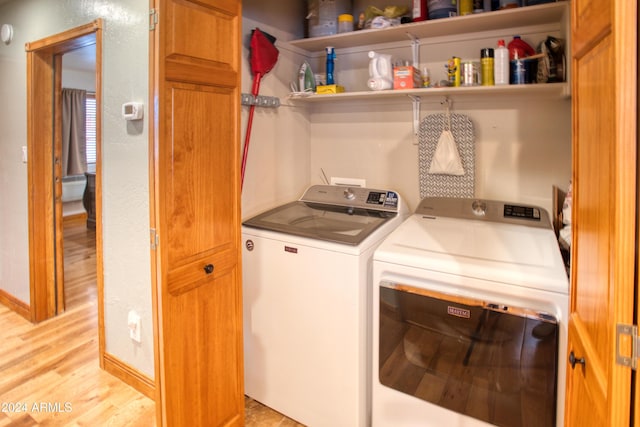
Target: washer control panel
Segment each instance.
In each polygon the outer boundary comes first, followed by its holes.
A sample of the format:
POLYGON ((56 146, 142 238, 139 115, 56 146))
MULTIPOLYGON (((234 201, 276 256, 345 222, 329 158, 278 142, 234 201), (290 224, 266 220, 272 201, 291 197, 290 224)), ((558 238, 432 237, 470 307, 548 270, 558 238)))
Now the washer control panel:
POLYGON ((346 186, 326 185, 315 185, 308 188, 300 200, 304 202, 317 203, 358 208, 381 210, 391 212, 398 212, 400 207, 400 198, 397 192, 390 190, 385 190, 346 186))

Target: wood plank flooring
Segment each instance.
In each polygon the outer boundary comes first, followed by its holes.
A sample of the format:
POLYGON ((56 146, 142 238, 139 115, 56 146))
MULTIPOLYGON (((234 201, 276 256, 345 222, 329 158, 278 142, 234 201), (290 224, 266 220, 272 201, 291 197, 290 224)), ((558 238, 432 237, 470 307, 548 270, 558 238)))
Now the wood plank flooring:
MULTIPOLYGON (((35 326, 0 303, 0 401, 0 426, 155 426, 155 402, 101 369, 98 362, 97 319, 97 298, 95 272, 95 231, 86 229, 84 219, 65 222, 65 283, 66 313, 35 326)), ((275 426, 298 427, 302 425, 246 397, 246 427, 275 426)))
POLYGON ((65 290, 66 312, 56 318, 34 325, 0 305, 0 374, 0 426, 95 426, 100 425, 123 426, 155 426, 155 403, 123 382, 100 369, 98 361, 97 316, 97 300, 95 266, 95 231, 86 229, 83 217, 65 222, 65 290))

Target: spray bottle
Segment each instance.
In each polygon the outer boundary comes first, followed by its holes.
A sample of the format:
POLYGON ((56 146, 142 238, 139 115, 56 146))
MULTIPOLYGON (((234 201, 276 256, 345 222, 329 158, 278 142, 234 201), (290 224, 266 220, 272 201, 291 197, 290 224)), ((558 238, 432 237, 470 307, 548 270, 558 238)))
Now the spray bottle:
POLYGON ((326 84, 331 85, 335 84, 334 73, 334 61, 336 57, 335 51, 334 47, 326 47, 326 84))

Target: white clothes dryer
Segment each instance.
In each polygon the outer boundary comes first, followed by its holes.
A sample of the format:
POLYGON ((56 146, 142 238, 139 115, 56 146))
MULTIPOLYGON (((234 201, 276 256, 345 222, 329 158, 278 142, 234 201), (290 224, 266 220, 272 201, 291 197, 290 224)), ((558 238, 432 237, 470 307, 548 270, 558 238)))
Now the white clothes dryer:
POLYGON ((408 210, 396 191, 321 185, 309 187, 300 200, 277 207, 244 222, 242 230, 245 247, 243 253, 243 274, 245 391, 248 396, 306 425, 315 427, 370 426, 370 395, 371 301, 372 255, 378 244, 408 216, 408 210))
POLYGON ((374 253, 372 369, 372 423, 374 427, 459 426, 563 426, 569 285, 566 271, 548 215, 544 209, 495 201, 448 198, 425 198, 414 213, 389 235, 374 253))

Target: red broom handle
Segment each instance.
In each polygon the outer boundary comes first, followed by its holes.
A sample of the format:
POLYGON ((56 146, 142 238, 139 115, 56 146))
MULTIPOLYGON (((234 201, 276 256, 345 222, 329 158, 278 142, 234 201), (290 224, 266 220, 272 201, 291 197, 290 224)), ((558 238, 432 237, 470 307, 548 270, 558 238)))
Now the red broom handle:
MULTIPOLYGON (((245 172, 248 153, 250 142, 250 136, 252 127, 253 117, 255 109, 255 103, 250 106, 245 138, 242 158, 241 173, 241 191, 244 183, 245 172)), ((255 97, 258 95, 261 77, 261 73, 257 72, 254 77, 254 80, 252 88, 252 93, 255 97)))
POLYGON ((245 137, 243 153, 242 159, 241 174, 241 189, 242 191, 244 181, 246 165, 248 153, 250 137, 255 106, 256 105, 251 105, 249 110, 249 114, 246 133, 245 137))

